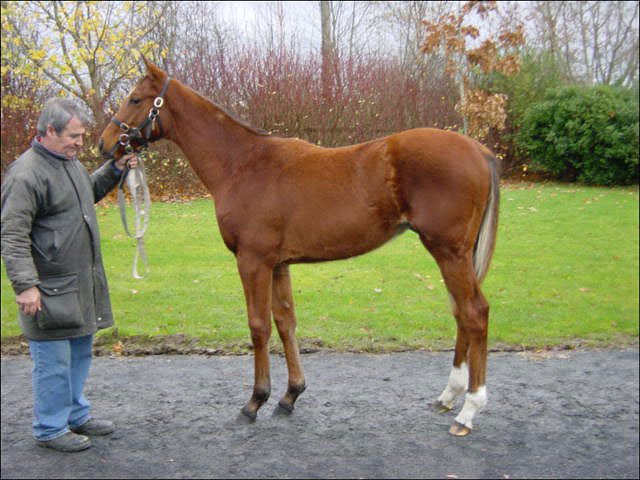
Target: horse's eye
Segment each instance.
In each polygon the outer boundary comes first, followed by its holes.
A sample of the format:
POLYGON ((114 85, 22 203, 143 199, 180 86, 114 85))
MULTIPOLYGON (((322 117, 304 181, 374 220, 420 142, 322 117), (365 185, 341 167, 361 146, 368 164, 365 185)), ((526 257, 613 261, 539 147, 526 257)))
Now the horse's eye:
POLYGON ((128 101, 131 101, 129 102, 135 105, 139 104, 141 101, 141 99, 137 98, 132 98, 128 101))

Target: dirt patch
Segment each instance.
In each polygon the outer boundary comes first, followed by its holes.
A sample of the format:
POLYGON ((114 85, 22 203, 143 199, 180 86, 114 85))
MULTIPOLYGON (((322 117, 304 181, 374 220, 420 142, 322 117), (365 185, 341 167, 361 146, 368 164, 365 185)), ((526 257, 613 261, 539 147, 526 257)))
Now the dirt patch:
MULTIPOLYGON (((245 355, 252 352, 252 346, 249 341, 211 345, 204 344, 200 339, 180 334, 161 336, 148 336, 144 335, 123 337, 114 329, 113 334, 97 336, 94 342, 94 353, 95 357, 106 356, 186 355, 245 355)), ((425 349, 418 349, 397 345, 379 343, 366 346, 337 349, 329 348, 320 338, 298 338, 300 353, 305 354, 322 352, 333 353, 371 353, 378 354, 407 352, 412 351, 445 352, 453 351, 450 344, 442 345, 435 344, 425 349)), ((585 349, 629 348, 638 348, 638 337, 622 336, 613 343, 592 342, 577 339, 569 343, 545 347, 532 347, 497 343, 491 347, 490 352, 544 352, 571 351, 585 349)), ((28 342, 23 335, 2 338, 1 355, 29 355, 28 342)), ((283 353, 282 345, 277 339, 272 338, 270 353, 279 355, 283 353)))

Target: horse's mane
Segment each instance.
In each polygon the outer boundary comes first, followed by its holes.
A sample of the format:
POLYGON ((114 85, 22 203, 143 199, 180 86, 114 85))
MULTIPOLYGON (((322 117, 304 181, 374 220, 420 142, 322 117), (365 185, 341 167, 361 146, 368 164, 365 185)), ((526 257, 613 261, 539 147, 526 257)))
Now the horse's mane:
POLYGON ((263 136, 271 136, 271 133, 261 128, 256 127, 252 125, 216 102, 208 98, 207 100, 238 124, 251 132, 263 136))
POLYGON ((254 126, 242 119, 237 115, 228 110, 227 108, 222 106, 218 103, 207 97, 206 97, 184 83, 180 82, 186 88, 191 91, 204 101, 209 103, 219 110, 228 117, 236 123, 252 133, 262 136, 271 136, 271 133, 263 129, 254 126))

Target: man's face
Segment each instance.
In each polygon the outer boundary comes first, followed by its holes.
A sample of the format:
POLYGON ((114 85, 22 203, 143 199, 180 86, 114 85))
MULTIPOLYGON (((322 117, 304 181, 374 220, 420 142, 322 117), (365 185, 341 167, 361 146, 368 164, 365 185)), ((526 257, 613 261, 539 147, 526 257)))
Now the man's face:
POLYGON ((80 152, 83 146, 83 137, 85 133, 85 129, 83 125, 76 117, 72 117, 64 129, 58 134, 52 126, 48 126, 46 135, 41 139, 41 143, 52 152, 63 155, 70 159, 76 157, 80 152))

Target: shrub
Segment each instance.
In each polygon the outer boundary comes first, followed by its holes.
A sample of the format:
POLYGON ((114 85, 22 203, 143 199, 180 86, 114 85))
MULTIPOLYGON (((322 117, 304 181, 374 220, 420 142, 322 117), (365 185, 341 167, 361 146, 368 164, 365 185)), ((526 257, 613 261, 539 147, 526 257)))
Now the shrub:
POLYGON ((543 101, 533 104, 526 110, 518 138, 518 145, 529 155, 533 167, 549 172, 563 180, 576 180, 590 184, 613 185, 629 184, 638 181, 638 104, 630 90, 611 86, 590 87, 564 87, 547 90, 543 101))
POLYGON ((506 129, 499 134, 499 148, 494 147, 497 151, 503 154, 502 171, 507 176, 524 176, 528 168, 529 158, 517 145, 517 135, 521 127, 525 112, 531 105, 544 99, 545 92, 549 89, 567 85, 557 62, 547 53, 537 51, 531 48, 523 48, 521 54, 522 64, 518 73, 510 77, 498 74, 494 79, 494 85, 492 91, 501 92, 508 96, 506 129))

